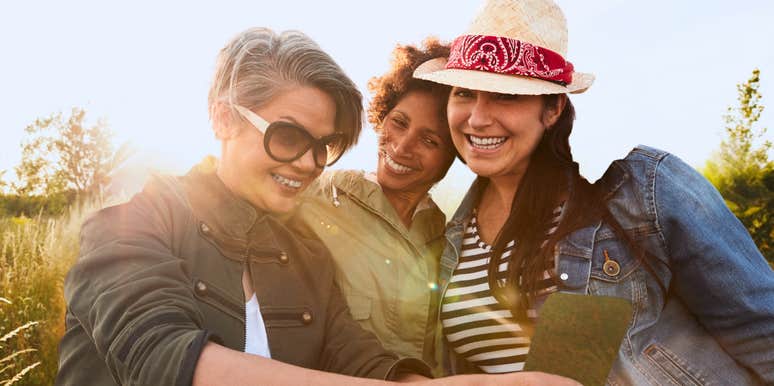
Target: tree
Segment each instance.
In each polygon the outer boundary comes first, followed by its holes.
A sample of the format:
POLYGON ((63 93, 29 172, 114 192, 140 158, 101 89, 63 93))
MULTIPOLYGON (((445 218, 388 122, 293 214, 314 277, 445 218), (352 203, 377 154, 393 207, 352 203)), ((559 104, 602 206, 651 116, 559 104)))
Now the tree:
POLYGON ((719 148, 707 162, 703 173, 722 194, 728 206, 747 228, 760 250, 770 262, 774 262, 774 224, 772 220, 774 213, 774 162, 769 157, 773 145, 765 136, 767 128, 758 128, 756 124, 764 109, 761 100, 762 96, 758 89, 760 84, 760 71, 755 69, 748 81, 737 85, 739 106, 728 108, 724 118, 726 125, 725 129, 727 136, 721 143, 719 148))
POLYGON ((7 183, 3 178, 6 172, 6 170, 0 170, 0 193, 4 192, 6 187, 9 185, 7 183))
POLYGON ((126 143, 115 152, 111 143, 112 133, 103 120, 98 120, 96 124, 87 127, 84 123, 86 112, 80 108, 73 108, 69 117, 64 118, 60 112, 38 120, 24 128, 29 138, 22 143, 22 160, 16 171, 18 182, 14 186, 17 194, 25 196, 30 195, 59 195, 72 190, 77 196, 98 193, 109 183, 111 172, 119 166, 130 155, 126 143))

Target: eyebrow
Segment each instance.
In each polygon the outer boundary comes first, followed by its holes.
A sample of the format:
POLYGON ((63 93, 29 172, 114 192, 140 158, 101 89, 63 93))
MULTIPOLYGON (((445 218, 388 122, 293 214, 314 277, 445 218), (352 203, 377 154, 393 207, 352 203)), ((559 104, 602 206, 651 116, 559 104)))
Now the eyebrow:
POLYGON ((278 118, 286 120, 298 126, 303 129, 308 131, 308 128, 306 127, 302 124, 298 122, 295 118, 291 116, 283 115, 278 118))
POLYGON ((318 139, 320 139, 328 137, 336 134, 340 132, 334 130, 334 133, 329 135, 323 136, 318 137, 312 134, 308 128, 299 122, 293 117, 291 116, 284 115, 279 117, 279 119, 283 119, 286 120, 302 129, 309 135, 313 138, 318 139))
POLYGON ((399 110, 393 109, 392 112, 392 114, 396 114, 409 121, 411 121, 411 118, 406 113, 399 110))

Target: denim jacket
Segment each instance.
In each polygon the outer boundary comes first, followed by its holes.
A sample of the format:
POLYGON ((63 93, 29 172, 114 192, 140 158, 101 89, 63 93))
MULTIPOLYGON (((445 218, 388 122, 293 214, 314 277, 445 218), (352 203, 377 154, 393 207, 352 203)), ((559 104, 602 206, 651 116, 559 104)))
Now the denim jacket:
MULTIPOLYGON (((632 321, 625 336, 607 382, 611 385, 635 384, 682 385, 723 385, 774 384, 774 273, 762 256, 744 227, 728 209, 719 193, 695 170, 673 155, 653 148, 638 146, 625 159, 614 162, 599 182, 609 193, 608 209, 617 220, 656 260, 652 274, 631 254, 624 241, 618 239, 610 226, 602 221, 574 231, 559 241, 555 249, 555 265, 561 292, 620 297, 629 300, 633 306, 632 321), (604 250, 621 268, 609 274, 603 270, 604 250), (669 290, 665 295, 654 275, 669 290)), ((457 264, 463 233, 473 207, 478 200, 477 187, 473 185, 447 227, 447 243, 441 260, 440 283, 444 291, 457 264)), ((459 373, 471 369, 448 349, 447 371, 459 373)), ((570 201, 568 205, 583 204, 570 201)))

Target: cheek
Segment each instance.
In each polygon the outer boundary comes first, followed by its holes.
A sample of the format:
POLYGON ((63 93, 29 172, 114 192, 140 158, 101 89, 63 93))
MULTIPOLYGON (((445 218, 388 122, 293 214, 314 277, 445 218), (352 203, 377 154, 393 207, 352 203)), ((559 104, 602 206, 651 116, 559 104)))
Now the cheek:
POLYGON ((470 114, 465 108, 452 104, 447 107, 447 117, 450 129, 453 134, 456 131, 461 131, 464 127, 466 123, 467 119, 470 114))
POLYGON ((452 130, 451 135, 451 139, 454 146, 458 152, 462 152, 465 146, 465 144, 467 140, 462 132, 457 130, 452 130))

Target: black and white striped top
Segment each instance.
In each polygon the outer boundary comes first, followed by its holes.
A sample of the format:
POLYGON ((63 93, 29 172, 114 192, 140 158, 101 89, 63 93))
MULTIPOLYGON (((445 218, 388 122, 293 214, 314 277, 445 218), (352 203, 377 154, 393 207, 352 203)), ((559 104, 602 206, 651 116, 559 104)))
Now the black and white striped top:
MULTIPOLYGON (((492 253, 491 246, 480 240, 475 211, 463 237, 460 259, 444 295, 441 311, 441 317, 444 334, 455 352, 476 366, 485 373, 500 373, 522 371, 530 345, 530 337, 516 321, 508 308, 500 304, 491 293, 487 277, 488 265, 492 253)), ((499 268, 498 280, 505 280, 507 267, 516 242, 512 241, 505 246, 499 268)), ((542 298, 557 290, 548 270, 546 270, 537 296, 542 298)), ((552 223, 547 232, 547 237, 554 233, 561 218, 563 204, 555 209, 552 223)), ((537 317, 536 309, 528 309, 527 314, 533 324, 537 317)))

